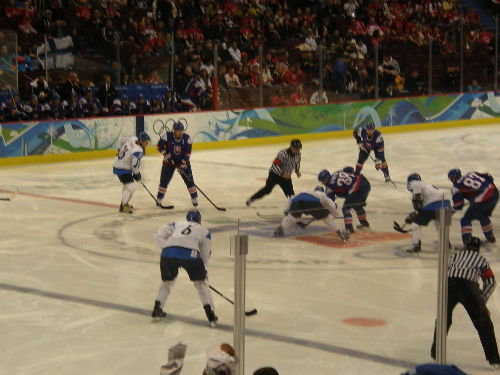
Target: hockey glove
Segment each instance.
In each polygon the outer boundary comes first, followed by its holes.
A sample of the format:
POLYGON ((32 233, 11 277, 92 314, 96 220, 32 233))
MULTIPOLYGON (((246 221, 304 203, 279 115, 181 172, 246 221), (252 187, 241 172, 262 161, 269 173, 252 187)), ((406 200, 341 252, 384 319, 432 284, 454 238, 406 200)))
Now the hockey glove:
POLYGON ((186 169, 188 165, 187 166, 187 162, 185 160, 181 160, 183 161, 180 163, 180 168, 185 169, 186 169))
POLYGON ((174 164, 174 159, 173 161, 172 157, 170 153, 164 153, 164 162, 171 164, 174 164))
POLYGON ((405 223, 410 224, 414 222, 418 214, 416 213, 418 212, 411 212, 405 219, 405 223))
POLYGON ((416 211, 419 211, 422 207, 422 195, 420 194, 415 194, 412 199, 412 203, 413 207, 416 211))
POLYGON ((140 181, 141 179, 141 174, 140 172, 136 174, 134 174, 132 175, 134 180, 136 181, 140 181))
POLYGON ((358 146, 360 150, 360 151, 367 152, 367 148, 366 150, 364 143, 363 142, 359 142, 358 145, 358 146))

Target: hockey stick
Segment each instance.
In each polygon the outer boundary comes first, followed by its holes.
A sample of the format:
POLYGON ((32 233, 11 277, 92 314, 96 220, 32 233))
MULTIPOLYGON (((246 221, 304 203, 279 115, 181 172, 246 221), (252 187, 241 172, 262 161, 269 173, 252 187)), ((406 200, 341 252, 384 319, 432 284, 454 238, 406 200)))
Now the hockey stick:
POLYGON ((0 201, 11 201, 11 199, 9 198, 0 198, 0 201))
POLYGON ((181 168, 177 168, 177 170, 181 176, 182 176, 194 185, 200 192, 216 209, 220 211, 226 211, 226 208, 222 207, 219 207, 213 203, 210 199, 190 178, 184 172, 181 168))
MULTIPOLYGON (((368 155, 372 160, 375 164, 376 166, 377 162, 376 164, 376 159, 370 154, 372 153, 368 153, 368 155)), ((389 176, 389 180, 387 181, 389 181, 393 184, 396 189, 397 187, 397 185, 393 182, 391 178, 389 176)), ((385 173, 384 176, 385 178, 385 173)))
POLYGON ((158 203, 156 198, 154 196, 142 181, 139 181, 140 183, 153 199, 158 206, 163 209, 173 209, 174 207, 173 205, 165 206, 162 205, 158 203))
MULTIPOLYGON (((209 288, 224 299, 233 305, 234 305, 234 301, 228 298, 216 289, 211 285, 209 285, 209 288)), ((254 309, 247 311, 245 311, 245 315, 247 316, 251 316, 257 314, 257 309, 254 308, 254 309)))
POLYGON ((404 227, 408 224, 404 223, 402 227, 399 223, 398 224, 395 220, 394 223, 393 229, 401 233, 408 233, 412 231, 410 230, 405 230, 404 227))

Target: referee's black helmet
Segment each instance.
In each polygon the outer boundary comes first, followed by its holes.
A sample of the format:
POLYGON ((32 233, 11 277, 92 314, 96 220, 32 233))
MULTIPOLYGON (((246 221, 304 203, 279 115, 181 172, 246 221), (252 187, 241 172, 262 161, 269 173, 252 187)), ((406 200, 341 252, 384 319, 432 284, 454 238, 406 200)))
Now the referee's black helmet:
POLYGON ((481 245, 481 241, 479 238, 471 236, 466 241, 466 249, 479 252, 479 250, 481 245))

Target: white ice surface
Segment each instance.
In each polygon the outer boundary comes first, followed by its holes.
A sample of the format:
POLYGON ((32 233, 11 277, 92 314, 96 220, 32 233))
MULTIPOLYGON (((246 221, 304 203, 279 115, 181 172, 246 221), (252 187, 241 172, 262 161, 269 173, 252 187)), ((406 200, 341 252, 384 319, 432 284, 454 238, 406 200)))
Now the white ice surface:
MULTIPOLYGON (((209 328, 195 290, 182 270, 165 309, 170 317, 165 323, 151 323, 149 316, 159 283, 159 252, 151 237, 161 225, 183 217, 190 206, 189 196, 178 175, 167 190, 167 202, 176 205, 172 211, 156 209, 150 196, 138 184, 133 203, 137 211, 129 217, 117 213, 122 187, 111 173, 112 159, 82 162, 0 168, 0 189, 18 191, 10 201, 0 201, 0 375, 49 374, 158 374, 160 366, 166 362, 167 348, 182 340, 188 346, 183 375, 202 374, 206 350, 222 342, 232 342, 232 306, 214 294, 220 325, 215 329, 209 328), (114 207, 72 201, 100 202, 114 207), (58 201, 47 197, 68 198, 58 201)), ((239 218, 242 232, 250 234, 247 279, 247 307, 257 307, 258 314, 247 319, 246 375, 265 365, 274 366, 282 374, 401 374, 409 365, 428 362, 436 309, 437 236, 433 225, 423 229, 423 253, 419 256, 405 256, 411 239, 369 243, 360 247, 336 249, 293 239, 274 239, 256 235, 270 235, 277 222, 256 215, 279 215, 284 201, 279 187, 252 208, 245 208, 244 201, 263 184, 271 161, 284 144, 249 148, 194 152, 192 157, 195 180, 216 204, 229 208, 226 212, 216 211, 201 195, 199 199, 204 222, 213 232, 213 255, 209 269, 210 283, 231 298, 233 294, 233 269, 228 240, 236 231, 236 222, 239 218), (351 318, 383 319, 385 325, 373 327, 348 326, 342 320, 351 318)), ((385 135, 386 155, 397 189, 386 183, 368 159, 363 172, 373 184, 366 211, 374 232, 392 232, 392 220, 402 221, 411 208, 410 195, 406 190, 406 175, 418 171, 424 180, 444 188, 449 197, 448 169, 459 166, 463 171, 486 170, 500 180, 499 154, 500 126, 479 126, 454 129, 385 135)), ((317 173, 324 168, 335 170, 355 163, 358 154, 353 138, 304 142, 301 179, 294 178, 295 191, 315 187, 317 173)), ((448 342, 448 360, 471 374, 491 374, 476 333, 463 308, 457 307, 448 342)), ((162 161, 156 154, 145 157, 144 181, 155 195, 162 161)), ((496 290, 488 304, 498 335, 500 328, 500 300, 496 290)), ((500 274, 497 247, 485 253, 494 271, 500 274)), ((453 243, 460 244, 459 213, 454 216, 451 237, 453 243)), ((317 236, 320 224, 307 228, 317 236)), ((497 231, 498 212, 492 217, 497 231)), ((482 237, 476 223, 473 231, 482 237)))

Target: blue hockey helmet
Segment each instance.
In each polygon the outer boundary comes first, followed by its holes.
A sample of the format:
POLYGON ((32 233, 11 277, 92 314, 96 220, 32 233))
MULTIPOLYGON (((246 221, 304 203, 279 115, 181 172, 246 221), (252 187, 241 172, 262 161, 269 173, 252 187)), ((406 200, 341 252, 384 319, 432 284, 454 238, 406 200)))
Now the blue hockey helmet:
POLYGON ((377 127, 375 125, 372 121, 371 123, 368 123, 365 127, 365 129, 369 130, 367 129, 373 130, 377 127))
POLYGON ((173 130, 175 131, 179 131, 180 130, 184 131, 185 129, 184 125, 179 121, 177 122, 175 122, 173 126, 173 130))
POLYGON ((322 183, 327 180, 330 179, 331 175, 329 171, 325 169, 323 171, 322 169, 318 175, 318 181, 320 181, 322 183))
POLYGON ((186 220, 192 222, 196 222, 201 224, 201 213, 197 210, 190 210, 192 211, 188 211, 186 216, 186 220))
POLYGON ((138 137, 138 141, 141 142, 151 142, 151 138, 150 137, 147 133, 143 132, 141 132, 138 137))
POLYGON ((316 191, 325 192, 325 191, 324 187, 320 186, 316 186, 314 190, 316 191))
POLYGON ((462 174, 461 175, 461 170, 457 168, 453 168, 455 169, 451 169, 448 173, 448 177, 450 181, 454 182, 461 178, 462 174))
POLYGON ((342 169, 342 170, 347 173, 355 173, 355 172, 354 168, 350 166, 347 166, 342 169))

